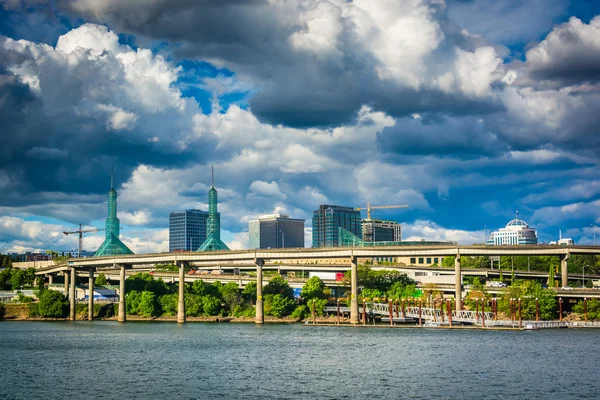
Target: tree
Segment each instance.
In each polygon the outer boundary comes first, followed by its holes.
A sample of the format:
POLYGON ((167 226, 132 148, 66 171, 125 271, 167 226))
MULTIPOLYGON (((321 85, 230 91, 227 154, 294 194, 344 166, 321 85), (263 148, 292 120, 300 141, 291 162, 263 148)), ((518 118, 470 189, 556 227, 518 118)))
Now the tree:
POLYGON ((126 279, 126 292, 132 291, 136 291, 140 292, 143 291, 147 283, 153 280, 153 276, 148 273, 140 273, 133 275, 126 279))
POLYGON ((266 316, 267 315, 278 317, 278 318, 289 315, 295 307, 294 301, 290 298, 281 293, 275 294, 269 294, 265 295, 264 308, 266 316))
MULTIPOLYGON (((190 293, 186 293, 184 297, 185 307, 185 312, 186 316, 200 316, 203 312, 203 306, 202 297, 195 294, 190 293)), ((178 298, 176 303, 178 304, 178 298)))
POLYGON ((39 299, 38 310, 39 315, 43 317, 54 318, 59 318, 64 317, 67 315, 69 304, 65 296, 61 293, 57 291, 51 290, 44 290, 39 299))
POLYGON ((94 284, 97 286, 104 286, 108 284, 106 276, 104 273, 100 273, 96 278, 94 284))
POLYGON ((251 282, 246 285, 242 291, 242 295, 245 301, 246 301, 251 305, 252 305, 256 302, 257 292, 257 286, 256 282, 251 282))
POLYGON ((202 296, 202 303, 203 311, 204 315, 210 316, 214 316, 219 314, 221 310, 221 302, 219 298, 213 295, 210 294, 202 296))
MULTIPOLYGON (((174 294, 166 294, 159 297, 159 303, 163 313, 167 315, 173 316, 177 315, 178 309, 178 294, 172 293, 174 294)), ((186 305, 186 314, 187 312, 187 303, 186 305)))
POLYGON ((221 294, 223 299, 225 303, 229 309, 229 315, 233 315, 235 308, 242 303, 242 296, 240 295, 237 283, 233 282, 225 284, 221 289, 221 294))
POLYGON ((150 317, 148 316, 153 316, 160 315, 160 311, 159 306, 156 295, 153 293, 148 291, 144 291, 140 293, 138 301, 137 314, 140 315, 150 317))
POLYGON ((330 298, 331 292, 325 285, 321 279, 317 276, 313 276, 306 282, 302 289, 302 297, 307 300, 314 299, 325 299, 330 298))
POLYGON ((289 299, 293 298, 293 289, 288 285, 287 281, 283 279, 279 274, 269 281, 269 283, 264 287, 263 292, 265 296, 269 294, 280 294, 284 297, 289 299))
POLYGON ((10 283, 12 290, 16 290, 18 289, 25 284, 25 271, 24 271, 20 269, 13 269, 12 272, 10 279, 10 283))

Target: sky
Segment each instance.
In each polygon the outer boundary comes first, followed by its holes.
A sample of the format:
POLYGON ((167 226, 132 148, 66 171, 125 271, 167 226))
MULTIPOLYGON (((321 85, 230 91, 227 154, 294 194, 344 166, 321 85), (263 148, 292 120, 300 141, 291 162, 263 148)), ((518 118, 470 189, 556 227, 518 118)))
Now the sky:
MULTIPOLYGON (((112 167, 124 242, 136 253, 168 251, 168 213, 193 208, 206 210, 211 166, 215 168, 223 240, 233 249, 248 247, 248 221, 264 214, 281 213, 306 220, 306 244, 310 245, 312 211, 322 204, 351 206, 409 204, 407 209, 373 211, 373 217, 400 221, 405 239, 453 240, 463 244, 484 242, 484 232, 499 229, 518 214, 537 230, 541 242, 557 241, 560 231, 578 244, 591 244, 600 216, 600 3, 586 0, 325 0, 282 1, 272 0, 72 0, 0 0, 0 252, 75 249, 78 238, 61 233, 79 226, 104 227, 112 167)), ((103 242, 104 234, 86 234, 84 248, 93 251, 103 242)))

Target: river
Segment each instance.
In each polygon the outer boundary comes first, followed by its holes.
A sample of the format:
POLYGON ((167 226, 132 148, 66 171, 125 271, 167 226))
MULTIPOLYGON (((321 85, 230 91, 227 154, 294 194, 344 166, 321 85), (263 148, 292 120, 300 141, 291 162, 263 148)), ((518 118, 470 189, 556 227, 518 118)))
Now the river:
POLYGON ((571 329, 536 331, 501 331, 332 327, 308 327, 297 324, 279 324, 189 323, 181 326, 174 323, 93 321, 89 322, 0 322, 0 358, 2 362, 0 399, 38 399, 42 398, 87 399, 145 398, 160 399, 287 399, 291 398, 314 399, 429 399, 579 399, 600 397, 599 363, 600 347, 600 331, 571 329))

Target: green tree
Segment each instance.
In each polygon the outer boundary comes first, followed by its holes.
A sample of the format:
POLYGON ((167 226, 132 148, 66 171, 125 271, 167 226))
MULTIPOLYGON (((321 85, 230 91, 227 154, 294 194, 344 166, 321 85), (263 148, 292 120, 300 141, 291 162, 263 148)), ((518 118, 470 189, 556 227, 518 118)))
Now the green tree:
POLYGON ((202 315, 203 311, 203 302, 202 297, 195 294, 190 293, 186 293, 184 297, 185 307, 186 316, 197 316, 202 315))
POLYGON ((290 298, 281 293, 275 294, 269 294, 265 295, 264 302, 264 306, 265 314, 268 315, 274 316, 279 318, 288 315, 292 312, 295 307, 294 301, 290 298))
POLYGON ((269 281, 269 282, 263 289, 263 295, 276 294, 280 294, 284 297, 289 299, 293 298, 293 289, 289 286, 287 281, 283 279, 280 275, 277 275, 269 281))
POLYGON ((202 306, 204 315, 211 316, 215 316, 220 314, 221 308, 221 300, 217 297, 213 295, 210 294, 202 296, 202 306))
POLYGON ((257 295, 257 286, 256 282, 251 282, 246 285, 242 291, 242 295, 245 301, 249 303, 250 305, 254 305, 256 301, 257 295))
POLYGON ((12 290, 16 290, 20 288, 25 285, 25 271, 24 271, 20 269, 13 269, 10 279, 10 283, 12 290))
POLYGON ((316 315, 321 316, 325 315, 325 309, 327 305, 327 299, 313 298, 309 300, 308 301, 307 303, 308 311, 311 315, 314 309, 316 315))
POLYGON ((172 293, 174 294, 167 294, 160 296, 159 300, 160 306, 164 314, 171 316, 177 315, 178 309, 178 294, 172 293))
POLYGON ((442 261, 442 266, 445 267, 449 267, 454 268, 455 264, 455 257, 451 256, 449 257, 444 257, 442 261))
POLYGON ((326 287, 322 280, 317 276, 313 276, 306 282, 302 289, 302 297, 307 300, 314 299, 327 299, 330 297, 331 293, 330 289, 326 288, 326 287))
POLYGON ((126 279, 126 292, 133 291, 137 291, 139 292, 144 291, 146 284, 154 279, 152 275, 144 272, 145 273, 138 273, 133 275, 126 279))
POLYGON ((138 301, 137 314, 143 316, 155 316, 160 315, 160 310, 156 295, 153 293, 148 291, 144 291, 140 293, 138 301))
POLYGON ((38 310, 39 315, 43 317, 54 318, 59 318, 67 316, 69 304, 65 296, 61 293, 57 291, 51 290, 45 290, 41 295, 39 299, 38 310))
POLYGON ((12 289, 12 284, 11 286, 10 281, 12 274, 13 269, 11 268, 7 268, 1 271, 0 272, 0 290, 8 290, 12 289))
POLYGON ((104 273, 100 273, 96 278, 94 284, 97 286, 104 286, 108 284, 106 276, 104 273))
MULTIPOLYGON (((600 301, 596 298, 587 300, 587 311, 588 321, 596 321, 600 320, 600 301)), ((584 301, 580 300, 573 308, 573 312, 577 313, 583 320, 585 316, 585 312, 584 301)))
POLYGON ((239 291, 237 283, 231 282, 224 285, 221 289, 221 295, 225 304, 229 309, 229 315, 233 315, 236 307, 242 303, 242 297, 239 291))

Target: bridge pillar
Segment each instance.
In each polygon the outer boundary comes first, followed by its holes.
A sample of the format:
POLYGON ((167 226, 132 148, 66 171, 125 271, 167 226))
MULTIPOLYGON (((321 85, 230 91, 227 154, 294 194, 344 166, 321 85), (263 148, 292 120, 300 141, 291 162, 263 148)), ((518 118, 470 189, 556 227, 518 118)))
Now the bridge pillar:
POLYGON ((76 272, 75 267, 71 267, 71 279, 69 292, 70 308, 70 320, 73 321, 75 320, 76 300, 76 290, 75 286, 76 278, 76 272))
POLYGON ((564 287, 568 286, 568 268, 567 261, 568 261, 570 257, 570 253, 568 253, 563 256, 561 256, 561 286, 564 287))
POLYGON ((94 292, 94 272, 92 268, 91 267, 89 271, 89 275, 88 292, 89 292, 88 299, 88 320, 91 321, 93 320, 94 292))
POLYGON ((264 260, 260 259, 256 259, 255 262, 257 270, 257 295, 255 315, 255 324, 264 324, 264 309, 262 292, 263 286, 263 268, 264 260))
POLYGON ((185 310, 185 300, 184 296, 185 290, 184 292, 185 284, 185 265, 182 261, 179 265, 179 293, 178 310, 177 323, 186 323, 185 310))
POLYGON ((456 311, 461 311, 463 307, 462 306, 462 283, 461 268, 460 253, 457 253, 455 260, 455 297, 456 311))
POLYGON ((119 297, 118 318, 118 322, 126 322, 126 314, 125 291, 125 266, 121 264, 120 269, 120 290, 119 297))
POLYGON ((66 271, 63 272, 64 282, 64 294, 66 298, 69 298, 69 273, 66 271))
POLYGON ((358 296, 357 298, 357 257, 351 257, 351 293, 350 316, 350 323, 355 324, 359 323, 358 296))
POLYGON ((49 285, 52 285, 53 283, 53 274, 48 274, 48 277, 49 285))

